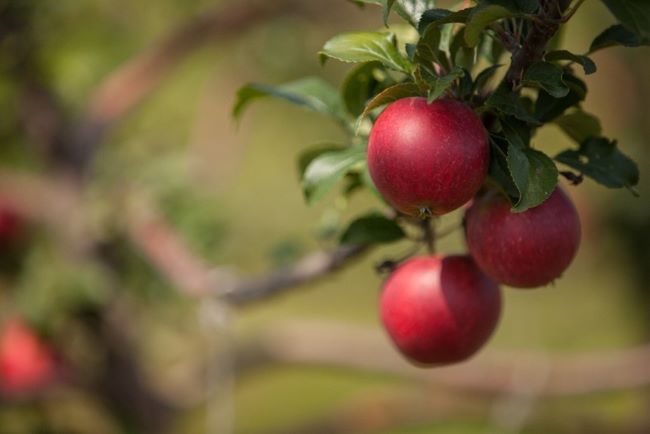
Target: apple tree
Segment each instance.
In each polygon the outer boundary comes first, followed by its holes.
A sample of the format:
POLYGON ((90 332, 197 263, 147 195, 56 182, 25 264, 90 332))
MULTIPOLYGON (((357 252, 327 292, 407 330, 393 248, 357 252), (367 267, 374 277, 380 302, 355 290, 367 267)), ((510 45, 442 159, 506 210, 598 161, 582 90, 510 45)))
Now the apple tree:
POLYGON ((589 90, 579 73, 596 74, 597 66, 590 55, 612 46, 633 47, 650 44, 650 5, 644 0, 602 0, 619 22, 595 35, 591 45, 578 54, 561 48, 560 32, 579 8, 590 6, 582 0, 485 0, 457 2, 447 9, 434 0, 354 0, 359 7, 375 5, 382 9, 384 31, 353 31, 333 36, 318 53, 323 64, 330 59, 353 64, 338 90, 315 76, 280 85, 248 84, 239 90, 233 113, 238 118, 250 103, 265 96, 279 98, 332 118, 346 133, 346 143, 308 148, 297 157, 305 200, 311 206, 335 189, 348 198, 365 189, 373 192, 386 211, 359 216, 340 234, 340 244, 370 245, 395 241, 406 236, 408 225, 421 229, 420 245, 428 248, 428 256, 390 260, 380 268, 392 272, 384 286, 380 309, 384 326, 398 348, 413 362, 438 365, 463 360, 476 352, 489 337, 497 323, 501 307, 499 283, 525 288, 549 285, 568 268, 580 244, 580 222, 574 205, 558 183, 560 176, 574 186, 587 178, 607 188, 626 189, 635 196, 640 170, 602 130, 598 117, 581 108, 589 90), (464 226, 468 249, 467 256, 446 256, 434 252, 434 218, 465 206, 464 226), (548 124, 556 124, 574 144, 553 156, 534 139, 539 129, 548 124), (408 24, 408 31, 399 23, 394 33, 388 23, 392 13, 408 24))

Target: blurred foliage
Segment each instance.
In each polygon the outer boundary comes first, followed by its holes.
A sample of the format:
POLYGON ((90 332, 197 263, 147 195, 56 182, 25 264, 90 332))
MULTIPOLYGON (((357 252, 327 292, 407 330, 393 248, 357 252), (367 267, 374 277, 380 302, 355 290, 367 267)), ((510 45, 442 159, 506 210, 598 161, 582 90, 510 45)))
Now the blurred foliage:
MULTIPOLYGON (((321 68, 314 54, 332 34, 356 28, 376 30, 382 25, 380 9, 361 9, 342 1, 328 4, 339 19, 326 21, 290 14, 267 22, 223 44, 217 41, 192 54, 150 98, 112 132, 100 153, 90 184, 91 211, 105 226, 100 233, 113 258, 121 263, 122 274, 112 278, 88 256, 80 258, 57 245, 56 234, 33 228, 26 250, 19 254, 19 273, 0 278, 0 317, 4 319, 21 312, 90 379, 103 367, 103 350, 96 348, 95 336, 81 326, 79 313, 99 309, 117 295, 130 303, 127 320, 148 381, 165 396, 180 399, 197 393, 187 374, 205 363, 211 349, 220 349, 287 320, 323 320, 378 328, 376 305, 380 277, 373 272, 373 265, 410 249, 405 240, 380 249, 337 275, 281 298, 234 314, 228 329, 214 334, 201 320, 201 303, 184 299, 143 258, 120 232, 119 190, 126 185, 136 185, 156 198, 165 217, 206 261, 254 274, 281 265, 316 247, 331 247, 354 216, 371 211, 377 202, 370 192, 361 193, 354 203, 338 197, 336 188, 313 207, 305 207, 294 164, 305 143, 339 143, 344 137, 334 122, 325 122, 316 115, 269 100, 260 102, 236 128, 228 116, 238 87, 260 76, 273 83, 284 83, 305 75, 320 75, 329 83, 340 82, 346 70, 332 62, 321 68)), ((646 342, 650 336, 649 297, 650 185, 644 175, 638 187, 640 199, 594 186, 589 180, 571 191, 583 220, 585 242, 571 271, 552 287, 530 292, 507 290, 505 301, 509 306, 490 349, 530 349, 545 352, 573 352, 619 348, 646 342)), ((17 44, 28 44, 36 74, 55 91, 71 120, 77 117, 96 84, 116 67, 199 13, 224 1, 192 0, 62 0, 58 1, 12 0, 0 2, 0 14, 19 7, 27 20, 29 40, 0 40, 0 162, 5 169, 20 168, 43 172, 46 162, 20 126, 20 92, 14 72, 17 44)), ((235 382, 236 433, 247 434, 294 428, 371 397, 396 397, 413 392, 443 400, 449 393, 392 377, 334 369, 293 367, 272 368, 235 382)), ((648 391, 632 391, 574 398, 559 398, 538 402, 518 430, 509 431, 508 420, 499 414, 500 402, 490 402, 486 408, 411 422, 385 433, 532 433, 621 432, 647 414, 648 391)), ((633 52, 617 48, 594 53, 600 71, 587 77, 577 70, 591 90, 584 109, 601 117, 603 132, 621 138, 621 147, 638 161, 643 176, 650 166, 649 48, 633 52)), ((39 400, 0 401, 0 433, 128 433, 99 396, 74 385, 60 385, 39 400)), ((615 21, 601 3, 587 2, 564 35, 567 47, 580 53, 603 28, 615 21)), ((214 407, 210 403, 187 410, 176 424, 178 433, 203 433, 214 407)), ((569 139, 555 126, 547 126, 534 138, 552 152, 565 149, 569 139)), ((462 236, 457 232, 437 243, 442 252, 464 251, 462 236)), ((455 213, 442 219, 440 227, 453 226, 460 216, 455 213)))

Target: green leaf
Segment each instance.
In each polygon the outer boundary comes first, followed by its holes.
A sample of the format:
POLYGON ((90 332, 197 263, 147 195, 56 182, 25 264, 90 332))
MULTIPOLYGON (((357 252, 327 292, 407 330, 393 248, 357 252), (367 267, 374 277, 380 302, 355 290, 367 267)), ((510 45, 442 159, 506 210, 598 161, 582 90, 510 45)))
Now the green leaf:
POLYGON ((505 7, 497 5, 492 5, 482 6, 480 5, 471 12, 464 31, 465 42, 469 47, 473 47, 477 45, 480 39, 480 36, 484 29, 492 23, 500 19, 514 16, 515 14, 505 7))
POLYGON ((620 25, 614 25, 606 29, 595 38, 590 46, 589 53, 592 53, 601 49, 614 46, 637 47, 643 45, 650 45, 650 38, 646 37, 647 38, 642 37, 620 25))
POLYGON ((425 69, 429 76, 435 76, 434 64, 439 64, 447 67, 449 66, 444 52, 439 49, 441 37, 440 29, 436 24, 431 24, 425 31, 416 45, 414 57, 416 64, 425 69))
POLYGON ((322 63, 329 57, 342 61, 355 63, 364 62, 378 61, 389 68, 408 74, 412 71, 413 66, 398 50, 396 46, 394 34, 390 33, 370 32, 352 32, 338 35, 327 41, 320 53, 322 63))
POLYGON ((405 237, 405 233, 401 227, 393 220, 389 219, 382 215, 377 213, 371 213, 353 221, 344 232, 340 239, 340 243, 349 245, 354 244, 360 245, 365 244, 388 243, 397 241, 405 237))
POLYGON ((381 65, 377 62, 370 62, 359 65, 351 70, 345 78, 341 86, 341 92, 346 111, 356 118, 362 113, 368 101, 376 92, 381 86, 380 82, 376 79, 374 73, 381 65))
POLYGON ((650 38, 650 2, 647 0, 602 0, 603 2, 622 25, 640 37, 645 39, 650 38))
POLYGON ((464 45, 464 31, 460 29, 454 36, 450 49, 451 57, 454 65, 471 71, 476 63, 477 47, 468 47, 464 45))
POLYGON ((452 85, 454 81, 464 76, 465 73, 462 68, 454 67, 449 73, 436 79, 428 93, 427 98, 428 104, 442 96, 444 92, 448 90, 452 85))
POLYGON ((364 148, 360 147, 351 147, 342 150, 326 152, 321 154, 312 160, 306 167, 302 181, 305 198, 308 204, 312 205, 322 198, 340 180, 357 164, 362 164, 366 157, 366 152, 364 148))
POLYGON ((353 0, 349 0, 358 5, 371 4, 378 5, 383 7, 384 15, 386 21, 391 10, 396 12, 401 17, 415 27, 416 27, 424 11, 435 7, 435 0, 353 0))
POLYGON ((388 18, 391 10, 395 3, 395 0, 386 0, 386 5, 384 6, 383 19, 385 25, 388 26, 388 18))
POLYGON ((580 64, 583 68, 584 72, 588 75, 594 73, 597 69, 596 65, 588 56, 584 55, 578 55, 570 52, 566 50, 557 50, 546 53, 545 58, 547 61, 551 61, 568 60, 580 64))
POLYGON ((319 144, 306 149, 300 152, 296 160, 298 172, 299 173, 301 180, 304 176, 305 171, 311 162, 321 155, 327 153, 342 151, 348 149, 342 145, 338 144, 331 144, 327 143, 325 144, 319 144))
POLYGON ((466 69, 462 69, 462 75, 460 78, 457 90, 458 97, 463 100, 467 100, 471 97, 474 83, 473 83, 470 72, 466 69))
POLYGON ((530 114, 517 94, 508 88, 507 84, 502 83, 486 101, 486 106, 493 108, 503 114, 512 116, 518 119, 531 124, 539 124, 538 120, 530 114))
POLYGON ((537 206, 546 200, 554 190, 557 184, 558 172, 556 167, 552 160, 542 152, 529 148, 520 148, 512 144, 508 145, 508 156, 507 154, 508 167, 515 185, 519 193, 519 198, 514 204, 512 211, 517 212, 522 212, 530 208, 537 206))
POLYGON ((374 196, 382 202, 387 203, 383 197, 379 192, 376 187, 370 175, 368 166, 366 161, 361 170, 360 174, 363 185, 372 192, 374 196))
POLYGON ((535 116, 541 123, 545 123, 551 121, 562 114, 567 109, 580 103, 585 98, 587 90, 585 83, 573 75, 565 73, 563 79, 564 84, 568 86, 570 92, 562 98, 555 98, 544 91, 540 91, 536 102, 534 112, 535 116))
POLYGON ((386 89, 377 95, 370 101, 368 103, 365 109, 361 115, 361 118, 365 117, 371 111, 376 108, 406 97, 419 96, 421 92, 418 86, 414 83, 400 83, 386 89))
POLYGON ((500 124, 503 134, 509 143, 513 144, 521 148, 525 148, 529 146, 531 138, 531 128, 524 122, 513 117, 507 116, 500 120, 500 124))
POLYGON ((490 163, 488 176, 490 180, 508 196, 512 199, 518 199, 519 193, 513 181, 508 168, 507 154, 505 150, 507 150, 508 144, 504 138, 494 134, 490 134, 490 163))
POLYGON ((581 143, 591 137, 596 137, 601 135, 601 125, 599 119, 590 114, 578 109, 570 113, 565 114, 555 119, 554 122, 570 137, 578 143, 581 143))
POLYGON ((555 159, 593 179, 597 182, 609 188, 617 188, 626 187, 636 195, 636 191, 632 187, 638 184, 639 178, 639 171, 635 162, 618 150, 616 141, 611 141, 602 137, 591 137, 582 142, 578 150, 566 150, 557 155, 555 159))
POLYGON ((546 91, 547 93, 556 98, 561 98, 565 96, 569 93, 569 89, 564 83, 562 79, 563 75, 562 69, 556 65, 546 62, 535 62, 526 70, 522 79, 522 84, 526 86, 540 88, 546 91))
POLYGON ((396 12, 410 23, 417 28, 419 22, 424 12, 435 7, 436 0, 397 0, 395 7, 396 12))
POLYGON ((303 79, 278 86, 273 86, 258 84, 249 84, 241 88, 237 91, 236 100, 233 110, 233 115, 237 120, 249 104, 258 99, 266 97, 273 97, 282 99, 343 121, 348 120, 344 112, 342 102, 337 90, 328 83, 319 78, 313 77, 303 79))
POLYGON ((430 24, 440 25, 450 23, 465 23, 467 20, 473 8, 467 8, 462 10, 454 12, 446 9, 431 9, 424 12, 419 22, 418 27, 419 32, 423 33, 430 24))

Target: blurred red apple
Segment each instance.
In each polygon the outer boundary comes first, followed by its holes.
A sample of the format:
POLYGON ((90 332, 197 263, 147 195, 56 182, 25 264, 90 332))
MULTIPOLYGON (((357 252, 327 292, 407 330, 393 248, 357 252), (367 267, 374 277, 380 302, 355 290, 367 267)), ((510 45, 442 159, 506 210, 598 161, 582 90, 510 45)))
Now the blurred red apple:
POLYGON ((384 285, 380 304, 381 320, 386 330, 400 352, 413 362, 426 365, 440 365, 463 361, 473 355, 485 344, 497 325, 501 309, 501 295, 499 287, 479 270, 470 256, 428 256, 410 259, 395 270, 384 285))
POLYGON ((0 250, 12 245, 16 243, 20 239, 24 229, 24 219, 10 204, 1 198, 0 199, 0 250))
POLYGON ((460 207, 473 197, 481 186, 486 176, 489 164, 489 149, 486 131, 479 117, 464 103, 450 99, 435 100, 429 105, 425 98, 414 97, 401 99, 389 105, 376 120, 370 134, 368 149, 368 165, 370 174, 377 189, 388 202, 403 213, 414 216, 427 212, 436 215, 441 215, 460 207))
POLYGON ((55 374, 55 359, 49 347, 23 322, 17 319, 12 319, 5 323, 0 333, 0 390, 11 394, 31 392, 43 387, 53 379, 55 374))

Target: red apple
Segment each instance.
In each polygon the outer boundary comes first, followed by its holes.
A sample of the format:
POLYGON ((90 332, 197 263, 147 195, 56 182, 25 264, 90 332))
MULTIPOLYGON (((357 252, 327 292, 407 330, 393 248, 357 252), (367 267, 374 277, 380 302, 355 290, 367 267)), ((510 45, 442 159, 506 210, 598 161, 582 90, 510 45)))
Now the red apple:
POLYGON ((16 241, 20 238, 24 228, 24 222, 22 216, 14 210, 12 206, 0 198, 0 250, 16 243, 16 241))
POLYGON ((55 360, 48 346, 26 325, 21 320, 13 319, 5 323, 0 335, 0 390, 6 393, 23 393, 33 391, 43 386, 53 379, 55 371, 55 360))
POLYGON ((479 270, 470 256, 429 256, 410 259, 395 270, 384 285, 380 305, 381 319, 386 330, 400 352, 416 364, 441 365, 462 361, 470 357, 484 345, 496 327, 501 312, 501 296, 499 287, 479 270))
POLYGON ((489 164, 489 148, 486 131, 479 117, 464 103, 450 99, 436 100, 430 104, 423 98, 414 97, 401 99, 389 105, 377 119, 370 134, 368 148, 368 166, 371 177, 378 190, 387 201, 402 213, 418 216, 425 210, 435 215, 441 215, 460 207, 474 196, 485 179, 489 164))
POLYGON ((510 212, 511 204, 504 196, 492 191, 477 199, 466 214, 466 237, 470 252, 481 269, 495 280, 513 287, 529 288, 547 285, 561 275, 571 263, 577 251, 580 241, 580 222, 576 210, 571 201, 560 188, 556 188, 547 200, 538 206, 519 213, 510 212))

